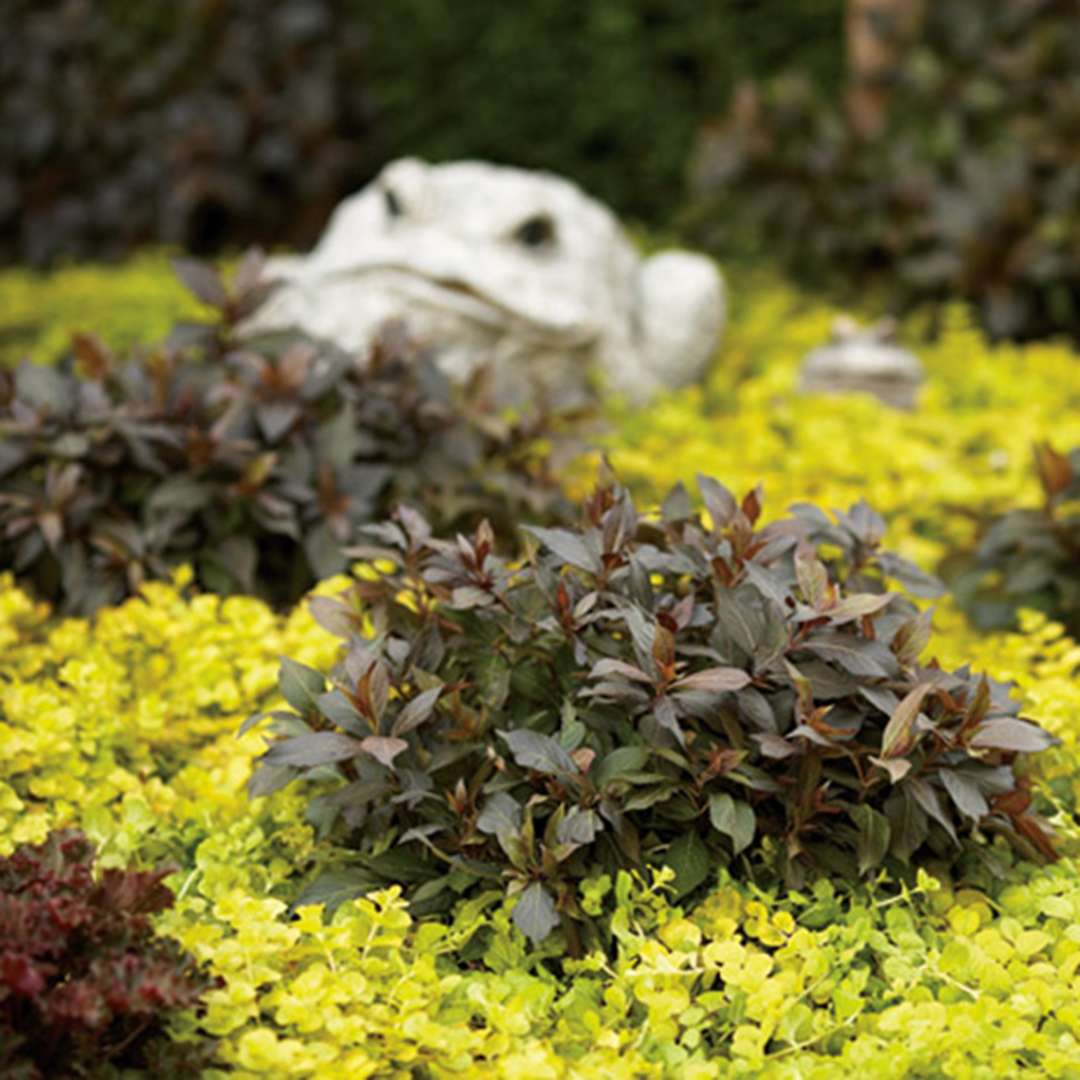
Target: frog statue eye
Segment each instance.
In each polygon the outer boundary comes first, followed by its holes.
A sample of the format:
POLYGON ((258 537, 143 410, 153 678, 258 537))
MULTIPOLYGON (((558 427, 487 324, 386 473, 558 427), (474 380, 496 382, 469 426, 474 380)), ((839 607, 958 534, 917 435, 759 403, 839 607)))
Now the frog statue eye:
POLYGON ((554 220, 547 214, 536 214, 523 221, 513 232, 513 238, 519 243, 528 248, 536 249, 553 245, 556 237, 556 228, 554 220))
POLYGON ((401 217, 404 213, 404 207, 398 195, 391 188, 386 188, 383 192, 384 201, 386 212, 388 217, 395 218, 401 217))

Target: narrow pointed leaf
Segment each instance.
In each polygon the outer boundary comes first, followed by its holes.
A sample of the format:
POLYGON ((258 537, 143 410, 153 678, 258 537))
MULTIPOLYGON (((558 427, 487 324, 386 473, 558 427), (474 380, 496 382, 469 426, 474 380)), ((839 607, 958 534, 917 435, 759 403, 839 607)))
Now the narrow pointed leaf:
POLYGON ((908 753, 914 743, 913 728, 925 698, 933 687, 928 683, 922 683, 910 691, 899 703, 886 725, 882 739, 881 757, 886 759, 903 756, 908 753))
POLYGON ((1020 752, 1038 752, 1056 744, 1059 740, 1035 724, 1020 719, 1000 718, 985 720, 969 741, 969 745, 973 747, 999 749, 1020 752))
POLYGON ((525 526, 525 531, 536 537, 546 547, 560 559, 574 567, 593 573, 599 572, 601 565, 598 559, 589 549, 578 535, 566 529, 525 526))
POLYGON ((443 687, 437 686, 424 691, 409 701, 395 719, 391 729, 391 735, 398 736, 410 732, 424 723, 431 715, 443 691, 443 687))
POLYGON ((749 685, 751 678, 746 672, 738 668, 717 666, 685 676, 671 685, 673 690, 703 691, 715 693, 740 690, 749 685))
POLYGON ((343 734, 332 732, 314 732, 275 742, 267 751, 263 759, 267 764, 307 767, 334 763, 355 757, 365 750, 362 741, 343 734))
POLYGON ((859 873, 864 874, 880 865, 889 848, 890 834, 890 825, 885 815, 875 810, 866 804, 860 804, 851 811, 851 817, 859 831, 856 845, 859 873))

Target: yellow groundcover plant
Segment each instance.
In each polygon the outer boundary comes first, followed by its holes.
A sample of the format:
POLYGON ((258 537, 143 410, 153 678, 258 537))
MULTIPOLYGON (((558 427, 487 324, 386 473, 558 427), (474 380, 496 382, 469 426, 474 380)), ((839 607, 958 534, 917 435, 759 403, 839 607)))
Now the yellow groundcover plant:
POLYGON ((614 897, 615 951, 554 964, 551 951, 529 951, 497 892, 463 902, 451 924, 418 922, 394 888, 341 906, 328 922, 319 908, 288 909, 304 882, 335 857, 302 820, 304 800, 287 792, 249 802, 243 788, 262 737, 234 735, 243 716, 274 703, 278 655, 325 667, 336 645, 303 609, 282 618, 254 600, 190 594, 183 575, 89 621, 52 619, 4 577, 0 583, 0 850, 43 838, 50 826, 80 824, 101 845, 105 864, 172 861, 178 903, 158 924, 225 980, 201 1016, 186 1014, 174 1029, 178 1039, 200 1029, 219 1038, 220 1077, 467 1077, 534 1078, 937 1076, 1080 1075, 1080 868, 1071 813, 1080 794, 1077 731, 1080 688, 1073 676, 1080 648, 1043 620, 1029 620, 1021 634, 976 639, 953 611, 938 616, 943 663, 967 659, 1021 683, 1035 713, 1065 740, 1046 760, 1037 788, 1053 804, 1065 858, 1047 869, 1018 864, 978 888, 921 874, 914 888, 883 880, 850 891, 822 882, 802 893, 780 893, 719 877, 710 895, 691 911, 665 900, 664 880, 592 879, 582 889, 586 907, 614 897))
MULTIPOLYGON (((289 908, 305 884, 343 859, 303 821, 304 797, 289 790, 251 801, 243 790, 262 736, 234 734, 252 711, 274 707, 280 655, 326 669, 337 645, 302 609, 280 617, 255 600, 196 595, 183 574, 90 621, 56 619, 0 575, 0 852, 63 825, 80 825, 101 846, 104 865, 173 863, 177 903, 157 924, 225 980, 202 1014, 181 1017, 175 1037, 201 1030, 220 1039, 215 1077, 505 1078, 509 1080, 753 1077, 993 1078, 1022 1075, 1080 1078, 1080 684, 1080 646, 1043 617, 1025 614, 1020 633, 978 636, 947 602, 936 613, 935 651, 946 668, 965 663, 1018 684, 1030 711, 1063 742, 1040 756, 1033 782, 1040 807, 1056 827, 1062 859, 1048 868, 1019 863, 996 847, 1003 873, 951 880, 942 868, 928 867, 911 886, 884 879, 853 889, 821 882, 798 894, 717 876, 707 897, 687 911, 670 903, 664 880, 596 879, 584 883, 582 905, 615 904, 613 951, 569 961, 526 946, 497 891, 465 901, 448 924, 417 921, 394 889, 344 904, 327 920, 319 908, 289 908)), ((990 348, 961 312, 952 312, 937 343, 917 346, 929 374, 917 413, 895 413, 865 398, 801 398, 794 391, 798 357, 827 336, 833 313, 768 277, 736 288, 733 326, 708 384, 668 396, 641 413, 614 413, 607 448, 620 475, 648 498, 701 471, 742 489, 764 480, 773 513, 798 500, 843 507, 863 496, 889 521, 888 543, 929 567, 974 537, 978 514, 1037 499, 1029 446, 1037 439, 1080 445, 1080 363, 1063 345, 990 348)), ((94 329, 114 343, 159 338, 186 303, 157 256, 111 278, 129 282, 108 297, 109 271, 73 270, 48 280, 0 274, 0 361, 53 355, 72 329, 94 329)))
POLYGON ((9 366, 28 356, 38 360, 51 360, 69 347, 72 333, 93 332, 113 348, 155 343, 163 339, 177 320, 197 318, 206 312, 173 274, 165 255, 147 252, 120 266, 73 265, 46 273, 23 269, 8 269, 0 273, 0 364, 9 366))

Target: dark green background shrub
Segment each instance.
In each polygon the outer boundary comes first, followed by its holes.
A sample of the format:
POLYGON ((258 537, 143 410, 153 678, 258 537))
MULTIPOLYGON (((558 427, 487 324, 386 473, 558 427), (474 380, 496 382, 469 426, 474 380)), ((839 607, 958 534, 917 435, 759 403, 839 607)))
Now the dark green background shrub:
POLYGON ((256 593, 280 606, 295 602, 316 580, 345 569, 341 548, 359 524, 381 519, 399 497, 419 501, 438 522, 465 525, 490 516, 506 537, 520 512, 556 520, 566 512, 554 470, 561 456, 576 449, 568 413, 550 414, 539 405, 516 419, 489 415, 478 396, 454 392, 427 356, 402 334, 387 330, 365 365, 330 345, 288 336, 241 343, 234 338, 234 325, 253 311, 266 291, 256 283, 262 259, 255 254, 242 261, 229 288, 209 266, 191 261, 178 262, 183 278, 205 303, 218 309, 218 323, 178 324, 168 342, 146 357, 119 360, 91 336, 76 336, 73 357, 55 367, 24 362, 15 372, 0 371, 0 563, 65 611, 85 613, 137 591, 144 579, 166 575, 179 563, 193 563, 200 585, 219 592, 256 593))
POLYGON ((123 871, 109 868, 94 876, 94 846, 77 830, 54 831, 41 846, 22 845, 0 863, 0 1075, 21 1080, 108 1076, 110 1069, 137 1069, 148 1076, 197 1077, 213 1056, 212 1042, 170 1043, 164 1026, 171 1012, 196 1007, 205 991, 221 982, 206 975, 173 942, 154 938, 150 917, 174 905, 173 893, 161 883, 170 871, 123 871))
POLYGON ((0 38, 0 261, 50 262, 59 257, 112 258, 144 243, 178 244, 198 253, 253 242, 306 246, 315 240, 335 202, 370 179, 384 160, 408 153, 446 159, 478 156, 566 173, 626 214, 666 221, 683 201, 685 160, 698 122, 721 105, 736 78, 773 72, 794 50, 824 84, 834 84, 842 55, 841 0, 794 0, 779 14, 743 0, 700 5, 696 0, 541 0, 526 4, 495 4, 482 0, 279 0, 200 0, 138 4, 122 0, 12 0, 4 8, 5 33, 0 38))
POLYGON ((698 123, 721 106, 739 79, 769 74, 789 62, 794 52, 814 79, 831 89, 837 81, 843 55, 842 4, 836 0, 790 0, 782 9, 743 0, 702 3, 697 0, 540 0, 519 4, 493 4, 484 0, 400 0, 394 3, 356 6, 370 17, 373 33, 369 62, 380 136, 388 156, 410 153, 442 160, 468 156, 563 172, 622 212, 653 222, 667 222, 684 202, 686 162, 698 123))
POLYGON ((236 0, 133 4, 123 0, 11 0, 3 6, 4 32, 0 37, 0 259, 42 264, 59 257, 114 257, 139 244, 166 242, 198 252, 254 241, 302 244, 312 241, 341 195, 359 186, 375 167, 371 130, 372 103, 365 73, 368 40, 364 23, 345 17, 345 0, 236 0))
POLYGON ((805 80, 792 73, 742 96, 726 118, 702 143, 696 168, 703 236, 724 252, 734 243, 778 256, 809 282, 828 280, 856 296, 876 281, 885 304, 896 310, 958 298, 972 301, 991 335, 1026 338, 1064 331, 1080 339, 1080 107, 1080 7, 1071 0, 944 0, 928 5, 923 38, 900 65, 888 129, 879 139, 862 139, 853 132, 839 106, 828 102, 805 80))
POLYGON ((892 579, 926 595, 937 583, 880 546, 885 524, 863 502, 832 520, 812 506, 795 507, 795 516, 757 529, 760 490, 737 502, 719 483, 699 480, 711 524, 704 524, 681 486, 667 496, 660 520, 641 518, 624 489, 606 482, 592 494, 578 529, 525 527, 535 543, 526 564, 510 564, 493 555, 490 529, 441 541, 417 512, 401 508, 393 521, 365 529, 375 542, 355 553, 394 564, 394 572, 359 580, 343 601, 313 599, 315 617, 348 643, 332 677, 287 660, 279 684, 290 710, 271 713, 274 736, 251 782, 252 795, 266 794, 306 775, 340 782, 311 798, 310 819, 357 849, 356 867, 315 885, 311 900, 370 890, 389 880, 408 884, 414 904, 439 907, 481 881, 506 881, 517 925, 535 942, 563 923, 573 937, 588 919, 577 900, 581 878, 649 864, 671 865, 679 897, 707 880, 717 865, 769 860, 796 886, 814 869, 852 878, 927 855, 954 857, 977 830, 1005 834, 1025 855, 1055 856, 1013 768, 1016 752, 1042 750, 1055 740, 1022 718, 1008 686, 918 661, 930 637, 930 615, 885 586, 892 579))

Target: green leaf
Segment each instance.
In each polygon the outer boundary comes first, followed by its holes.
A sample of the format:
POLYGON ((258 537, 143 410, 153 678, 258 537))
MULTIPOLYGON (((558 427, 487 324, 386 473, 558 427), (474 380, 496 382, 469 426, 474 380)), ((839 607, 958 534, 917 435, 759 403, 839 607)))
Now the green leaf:
POLYGON ((896 784, 906 776, 912 767, 912 762, 906 758, 895 758, 887 759, 876 756, 870 755, 869 760, 874 764, 885 770, 892 784, 896 784))
POLYGON ((505 833, 515 833, 520 829, 522 822, 522 810, 520 804, 511 796, 503 791, 489 796, 476 820, 476 827, 482 832, 489 835, 497 835, 505 833))
POLYGON ((814 609, 822 609, 828 594, 828 574, 824 565, 818 558, 812 546, 804 540, 797 546, 794 558, 797 580, 804 599, 814 609))
POLYGON ((894 593, 877 594, 861 593, 845 597, 827 611, 832 626, 839 626, 878 613, 888 606, 897 597, 894 593))
POLYGON ((348 639, 360 630, 361 619, 341 601, 325 596, 313 596, 308 599, 308 608, 317 623, 333 635, 348 639))
POLYGON ((623 615, 628 629, 631 635, 639 663, 651 668, 653 652, 657 631, 657 625, 655 619, 644 613, 637 605, 631 605, 624 610, 623 615))
POLYGON ((325 522, 321 522, 304 535, 302 543, 304 553, 316 578, 327 578, 341 572, 346 568, 347 562, 339 544, 325 522))
POLYGON ((238 738, 246 733, 258 724, 267 719, 282 720, 296 720, 297 718, 295 713, 282 710, 264 711, 253 714, 247 717, 241 725, 237 732, 238 738))
POLYGON ((315 732, 279 741, 270 746, 262 759, 269 765, 289 765, 299 767, 310 767, 333 763, 355 757, 364 751, 362 742, 350 736, 332 732, 315 732))
POLYGON ((579 535, 566 529, 531 526, 524 526, 523 529, 537 538, 546 547, 565 563, 594 574, 601 570, 601 563, 598 557, 590 551, 579 535))
POLYGON ((629 813, 634 811, 648 809, 660 802, 666 801, 678 790, 678 786, 673 782, 663 781, 650 787, 644 786, 636 786, 626 797, 622 805, 623 810, 629 813))
POLYGON ((698 486, 713 524, 713 530, 719 530, 729 525, 737 511, 737 503, 731 492, 722 484, 711 478, 698 473, 697 479, 698 486))
POLYGON ((29 449, 5 440, 0 440, 0 477, 4 476, 20 466, 31 456, 29 449))
POLYGON ((517 764, 521 767, 551 774, 576 775, 580 772, 573 759, 557 740, 537 732, 524 730, 497 732, 507 744, 517 764))
POLYGON ((710 798, 709 810, 711 823, 720 833, 730 838, 736 855, 749 846, 753 839, 756 826, 756 819, 753 809, 744 801, 735 799, 727 793, 715 793, 710 798))
POLYGON ((908 778, 905 782, 894 789, 886 800, 884 806, 885 813, 890 825, 890 850, 895 857, 905 862, 909 860, 911 856, 927 839, 929 832, 926 814, 913 794, 912 785, 918 782, 915 778, 908 778))
POLYGON ((891 647, 904 667, 909 668, 915 665, 929 642, 931 634, 933 610, 928 609, 901 625, 892 639, 891 647))
POLYGON ((966 816, 978 822, 989 813, 989 806, 984 795, 975 779, 947 768, 942 768, 938 774, 946 791, 958 809, 966 816))
POLYGON ((717 621, 738 647, 751 656, 765 635, 766 623, 760 608, 760 593, 753 586, 742 586, 734 590, 718 588, 715 598, 715 604, 717 621))
POLYGON ((591 679, 601 678, 613 675, 618 675, 641 683, 650 684, 654 681, 651 676, 637 667, 619 659, 609 658, 603 658, 596 662, 588 674, 591 679))
MULTIPOLYGON (((362 437, 352 405, 346 401, 332 418, 318 426, 315 436, 314 449, 318 460, 322 466, 330 468, 340 475, 344 474, 353 463, 363 446, 362 437)), ((375 493, 380 485, 382 479, 377 475, 366 478, 361 495, 368 496, 375 493)))
POLYGON ((689 893, 706 880, 712 869, 713 864, 707 848, 698 834, 693 831, 687 831, 680 836, 669 846, 664 862, 673 869, 676 875, 673 884, 675 900, 689 893))
POLYGON ((854 807, 850 813, 858 831, 856 846, 859 873, 863 875, 880 865, 889 848, 890 836, 890 827, 888 819, 881 813, 864 803, 854 807))
POLYGON ((926 814, 941 825, 953 841, 959 845, 959 841, 952 818, 945 812, 938 791, 924 779, 917 777, 911 777, 905 785, 905 790, 910 791, 915 800, 926 814))
POLYGON ((247 791, 249 798, 256 798, 270 795, 288 785, 297 776, 297 770, 293 767, 282 765, 271 765, 263 764, 255 769, 247 784, 247 791))
POLYGON ((790 591, 777 574, 756 563, 747 563, 744 568, 746 580, 765 599, 770 601, 783 611, 790 591))
POLYGON ((181 281, 200 301, 214 308, 222 309, 227 305, 228 297, 220 277, 215 269, 207 263, 191 258, 175 258, 171 260, 174 272, 181 281))
POLYGON ((887 577, 897 580, 914 596, 931 599, 941 596, 945 591, 945 587, 939 579, 921 570, 917 565, 902 557, 890 552, 882 552, 877 557, 878 564, 887 577))
POLYGON ((209 554, 233 580, 237 591, 252 593, 256 591, 256 574, 258 563, 258 546, 251 536, 236 535, 228 537, 209 554))
POLYGON ((558 826, 556 832, 556 838, 559 843, 564 843, 581 845, 591 843, 603 828, 603 823, 595 810, 575 806, 571 808, 568 814, 558 826))
POLYGON ((663 501, 661 508, 661 515, 664 523, 673 523, 691 518, 694 512, 692 503, 688 492, 685 486, 680 482, 672 488, 663 501))
POLYGON ((16 398, 36 411, 49 414, 67 416, 76 404, 77 382, 69 376, 65 376, 57 367, 25 361, 16 369, 15 382, 16 398))
POLYGON ((212 494, 212 488, 207 484, 197 481, 192 477, 181 474, 163 481, 153 492, 147 502, 147 509, 152 513, 162 513, 169 512, 187 515, 202 509, 209 504, 212 494))
POLYGON ((522 892, 513 910, 512 920, 521 932, 535 945, 541 943, 560 923, 554 900, 549 893, 539 882, 534 882, 522 892))
POLYGON ((773 733, 767 732, 765 733, 755 733, 751 737, 758 745, 762 754, 766 758, 774 760, 781 760, 796 754, 799 752, 798 748, 783 737, 773 733))
POLYGON ((319 699, 326 689, 326 679, 320 672, 284 656, 279 671, 278 683, 280 692, 287 702, 302 715, 319 711, 319 699))
POLYGON ((276 443, 293 425, 302 416, 302 408, 299 403, 292 401, 266 401, 257 405, 254 411, 256 421, 266 441, 271 444, 276 443))
POLYGON ((320 695, 316 700, 317 707, 321 715, 336 726, 356 735, 364 736, 370 733, 370 729, 362 716, 342 690, 337 688, 320 695))
POLYGON ((617 748, 606 755, 595 764, 590 772, 590 778, 595 787, 601 791, 614 781, 629 774, 638 772, 644 768, 650 757, 649 748, 644 746, 627 746, 617 748))
POLYGON ((407 733, 422 725, 430 717, 442 692, 443 687, 437 686, 424 691, 407 702, 395 719, 391 729, 391 735, 398 736, 407 733))
POLYGON ((330 914, 343 903, 367 893, 384 885, 380 879, 369 871, 357 868, 324 872, 301 892, 292 905, 292 911, 308 905, 325 904, 326 913, 330 914))

